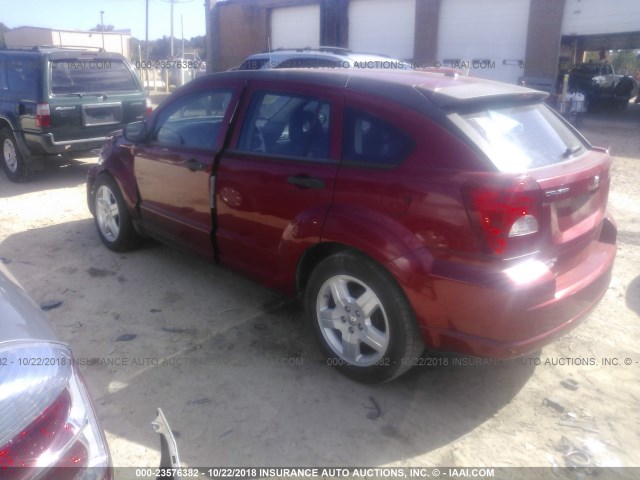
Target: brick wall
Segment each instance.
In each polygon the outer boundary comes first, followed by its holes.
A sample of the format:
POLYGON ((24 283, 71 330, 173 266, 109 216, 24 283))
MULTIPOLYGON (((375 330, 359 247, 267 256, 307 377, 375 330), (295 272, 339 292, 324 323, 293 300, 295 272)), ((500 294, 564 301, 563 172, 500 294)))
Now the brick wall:
POLYGON ((524 76, 528 79, 536 79, 541 84, 536 87, 547 90, 544 83, 549 82, 555 84, 558 67, 558 62, 560 50, 561 34, 565 0, 531 0, 528 26, 524 76))

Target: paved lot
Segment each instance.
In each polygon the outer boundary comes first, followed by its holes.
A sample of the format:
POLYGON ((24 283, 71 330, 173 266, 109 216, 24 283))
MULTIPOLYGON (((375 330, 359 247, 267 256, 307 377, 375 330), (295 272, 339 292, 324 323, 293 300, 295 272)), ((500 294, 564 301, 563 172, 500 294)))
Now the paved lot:
POLYGON ((592 461, 608 465, 640 466, 640 325, 640 108, 628 111, 631 120, 619 125, 604 117, 583 119, 583 132, 595 145, 611 145, 615 157, 610 207, 619 222, 620 244, 613 282, 602 303, 579 328, 541 352, 540 357, 505 363, 501 366, 477 364, 451 355, 426 354, 426 362, 440 365, 418 368, 391 384, 376 386, 356 385, 325 365, 298 304, 224 269, 204 263, 198 258, 149 241, 139 252, 116 254, 101 246, 85 202, 84 179, 88 162, 47 169, 29 184, 15 185, 0 176, 0 257, 38 302, 63 299, 64 304, 48 313, 59 336, 73 345, 76 356, 87 364, 82 367, 106 433, 116 466, 157 466, 159 441, 149 426, 157 407, 162 407, 177 434, 183 461, 191 466, 377 466, 381 465, 534 466, 565 465, 563 438, 576 448, 589 450, 592 461), (564 379, 574 379, 580 387, 574 391, 560 385, 564 379))

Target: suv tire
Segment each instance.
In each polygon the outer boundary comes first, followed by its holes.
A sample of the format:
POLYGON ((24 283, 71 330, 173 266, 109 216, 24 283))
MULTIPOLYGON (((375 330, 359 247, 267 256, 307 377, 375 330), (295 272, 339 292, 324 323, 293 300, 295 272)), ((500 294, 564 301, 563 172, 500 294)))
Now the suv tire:
POLYGON ((7 127, 0 129, 0 152, 2 156, 2 166, 8 178, 13 182, 22 182, 28 180, 32 173, 20 149, 13 133, 7 127))
POLYGON ((390 381, 407 371, 421 354, 424 348, 415 316, 404 293, 390 273, 378 264, 364 255, 353 251, 347 251, 325 258, 312 272, 305 293, 305 307, 328 364, 334 366, 347 376, 361 383, 378 383, 390 381))

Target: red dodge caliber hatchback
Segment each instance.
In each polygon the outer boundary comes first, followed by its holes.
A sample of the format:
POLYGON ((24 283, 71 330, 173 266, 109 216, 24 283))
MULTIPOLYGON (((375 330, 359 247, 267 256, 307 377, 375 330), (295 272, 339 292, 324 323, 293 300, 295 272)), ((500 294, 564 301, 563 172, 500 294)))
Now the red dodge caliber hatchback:
POLYGON ((130 124, 103 146, 100 163, 88 172, 88 203, 103 243, 116 252, 134 248, 143 235, 181 245, 255 278, 267 285, 302 298, 324 352, 343 373, 362 382, 386 382, 411 368, 425 346, 502 359, 531 353, 572 327, 596 304, 608 287, 616 249, 616 226, 606 212, 611 161, 607 151, 591 146, 577 131, 542 103, 545 93, 470 77, 410 71, 350 71, 289 70, 227 72, 197 79, 172 94, 146 121, 130 124))

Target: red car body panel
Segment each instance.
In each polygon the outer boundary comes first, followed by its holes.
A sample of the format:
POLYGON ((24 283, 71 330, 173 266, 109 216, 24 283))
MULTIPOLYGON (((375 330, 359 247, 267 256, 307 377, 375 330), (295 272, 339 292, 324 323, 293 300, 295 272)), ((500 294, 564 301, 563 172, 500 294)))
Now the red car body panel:
MULTIPOLYGON (((360 250, 385 267, 397 280, 413 308, 426 345, 477 355, 507 358, 532 352, 573 327, 607 290, 615 255, 616 226, 606 213, 611 161, 607 152, 590 146, 583 138, 584 152, 571 159, 525 172, 540 199, 536 250, 512 257, 488 252, 471 218, 465 187, 514 180, 518 175, 500 174, 479 147, 467 139, 449 115, 461 104, 494 98, 534 102, 538 93, 472 78, 413 72, 320 73, 271 71, 267 72, 236 72, 202 78, 183 88, 176 98, 198 89, 226 87, 235 91, 214 149, 206 154, 183 148, 166 151, 150 145, 132 145, 121 137, 109 142, 103 153, 104 162, 89 172, 88 191, 99 174, 115 176, 139 228, 153 236, 178 242, 254 277, 265 284, 293 295, 303 282, 298 277, 305 252, 322 243, 360 250), (332 106, 329 157, 322 161, 265 155, 239 149, 241 129, 255 91, 283 92, 320 97, 332 106), (413 150, 399 165, 388 167, 355 165, 343 160, 343 125, 347 108, 361 109, 373 116, 387 120, 413 140, 413 150), (192 159, 207 167, 195 173, 183 167, 192 159), (209 203, 214 195, 214 210, 209 203)), ((153 125, 157 113, 146 122, 153 125)))

